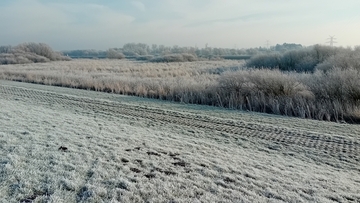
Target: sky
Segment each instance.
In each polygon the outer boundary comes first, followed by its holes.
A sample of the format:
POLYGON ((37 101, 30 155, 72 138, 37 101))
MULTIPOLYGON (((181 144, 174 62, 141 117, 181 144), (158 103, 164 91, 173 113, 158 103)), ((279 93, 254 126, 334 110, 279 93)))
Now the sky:
POLYGON ((278 44, 289 43, 295 43, 307 46, 318 44, 326 44, 330 36, 335 36, 335 46, 352 46, 360 45, 360 0, 213 0, 0 0, 0 45, 15 45, 25 42, 37 42, 46 43, 56 50, 92 49, 103 50, 110 48, 122 47, 126 43, 141 43, 171 46, 196 46, 202 49, 207 43, 209 47, 238 48, 264 47, 278 44))

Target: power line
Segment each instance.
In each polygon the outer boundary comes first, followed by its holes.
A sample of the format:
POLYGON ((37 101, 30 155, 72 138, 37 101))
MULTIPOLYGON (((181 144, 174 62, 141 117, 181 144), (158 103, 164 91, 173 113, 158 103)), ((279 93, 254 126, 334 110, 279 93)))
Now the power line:
POLYGON ((337 39, 333 36, 329 36, 328 40, 330 40, 326 43, 329 43, 332 48, 333 46, 333 44, 338 42, 334 41, 337 39))

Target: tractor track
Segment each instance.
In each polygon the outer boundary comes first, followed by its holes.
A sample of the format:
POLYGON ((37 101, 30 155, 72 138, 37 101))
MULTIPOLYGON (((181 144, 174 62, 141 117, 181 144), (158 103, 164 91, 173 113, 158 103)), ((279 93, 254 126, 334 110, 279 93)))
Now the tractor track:
POLYGON ((123 115, 138 118, 142 118, 158 122, 160 121, 168 123, 206 130, 224 132, 232 135, 231 138, 237 140, 245 137, 250 138, 260 139, 277 143, 285 146, 294 145, 315 149, 334 156, 346 157, 360 162, 360 141, 356 139, 340 136, 308 132, 257 123, 250 123, 243 121, 235 121, 201 115, 192 114, 134 105, 118 102, 114 102, 106 100, 75 96, 53 92, 3 85, 0 84, 0 96, 6 98, 10 98, 13 96, 30 99, 33 102, 38 102, 50 105, 56 104, 67 108, 71 108, 75 106, 82 109, 93 111, 100 114, 123 115))

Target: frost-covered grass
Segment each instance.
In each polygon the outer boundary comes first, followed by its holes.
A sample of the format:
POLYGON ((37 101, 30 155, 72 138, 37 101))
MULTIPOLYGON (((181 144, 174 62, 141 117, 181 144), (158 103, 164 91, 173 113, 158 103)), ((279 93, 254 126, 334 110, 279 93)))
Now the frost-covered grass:
MULTIPOLYGON (((41 100, 29 95, 5 93, 0 93, 0 202, 182 202, 352 202, 360 201, 360 167, 358 163, 342 161, 336 156, 329 156, 318 150, 294 145, 282 145, 278 143, 264 141, 248 135, 250 130, 239 136, 236 142, 229 140, 233 135, 223 132, 191 127, 137 117, 127 116, 102 109, 85 102, 75 106, 70 102, 57 102, 51 96, 41 100)), ((200 116, 208 116, 220 120, 225 119, 237 121, 243 121, 276 126, 274 120, 283 122, 277 125, 287 127, 291 132, 316 130, 316 133, 350 137, 358 141, 359 130, 356 126, 278 117, 240 112, 236 113, 216 108, 202 108, 198 106, 189 106, 109 94, 0 81, 0 85, 16 86, 73 97, 80 101, 84 97, 99 101, 109 101, 131 106, 165 110, 177 113, 185 113, 196 118, 200 116)), ((271 135, 277 132, 267 132, 271 135)))
POLYGON ((73 60, 38 64, 16 65, 0 65, 0 79, 12 80, 42 84, 107 92, 173 101, 185 103, 218 106, 233 109, 238 109, 289 116, 312 119, 341 122, 360 123, 360 70, 349 67, 345 69, 341 68, 328 69, 324 72, 320 70, 314 73, 283 72, 279 70, 261 69, 251 69, 243 67, 245 61, 204 61, 173 63, 157 63, 139 62, 124 60, 73 60))
MULTIPOLYGON (((39 64, 15 65, 0 66, 0 79, 14 80, 28 82, 67 87, 101 91, 117 93, 129 95, 135 95, 143 97, 158 98, 170 100, 178 100, 189 101, 184 97, 187 93, 197 89, 200 92, 212 86, 221 73, 228 70, 239 70, 245 61, 205 61, 172 63, 155 63, 137 62, 125 60, 74 60, 65 62, 55 62, 39 64)), ((193 97, 189 100, 195 100, 193 97)))

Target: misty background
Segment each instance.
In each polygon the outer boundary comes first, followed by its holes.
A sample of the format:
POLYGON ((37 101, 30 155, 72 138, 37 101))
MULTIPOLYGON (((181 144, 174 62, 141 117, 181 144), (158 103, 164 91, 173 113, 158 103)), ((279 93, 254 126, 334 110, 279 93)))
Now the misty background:
POLYGON ((163 44, 167 46, 177 45, 181 46, 204 47, 207 43, 209 47, 244 48, 266 46, 267 40, 270 46, 286 43, 297 43, 306 46, 317 44, 326 44, 329 35, 334 35, 337 40, 336 46, 354 46, 360 43, 360 14, 358 10, 360 6, 360 2, 356 0, 338 1, 312 1, 308 0, 300 1, 277 0, 273 1, 255 0, 227 0, 226 2, 218 0, 124 0, 120 1, 100 0, 57 1, 53 0, 1 0, 0 5, 1 28, 0 39, 0 45, 14 45, 25 42, 42 42, 48 44, 55 50, 90 49, 107 49, 111 47, 122 47, 125 43, 136 42, 151 44, 163 44))

